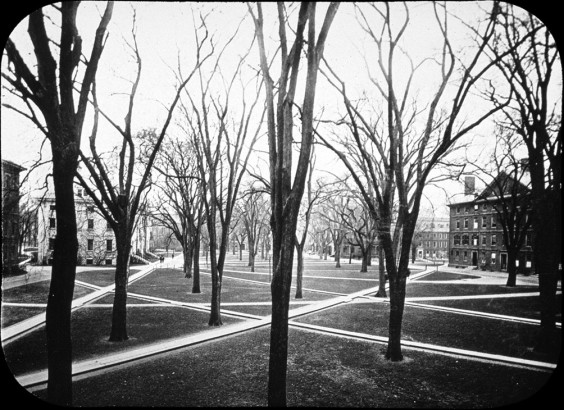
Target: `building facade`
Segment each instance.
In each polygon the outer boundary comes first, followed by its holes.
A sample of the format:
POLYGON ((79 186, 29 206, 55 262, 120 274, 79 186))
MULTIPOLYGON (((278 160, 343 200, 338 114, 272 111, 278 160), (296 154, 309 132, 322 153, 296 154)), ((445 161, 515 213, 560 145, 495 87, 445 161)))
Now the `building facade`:
MULTIPOLYGON (((485 190, 480 194, 473 194, 467 191, 463 200, 450 205, 449 260, 449 266, 458 267, 466 267, 470 266, 495 271, 507 271, 508 255, 504 241, 503 228, 496 207, 502 199, 494 195, 484 195, 485 190)), ((530 273, 534 268, 532 264, 532 231, 530 228, 526 234, 526 238, 516 261, 518 273, 530 273)))
MULTIPOLYGON (((79 248, 77 258, 77 265, 114 265, 116 261, 116 245, 113 231, 103 216, 98 213, 92 200, 83 196, 81 189, 75 196, 75 202, 78 234, 77 235, 79 248)), ((51 264, 53 258, 54 242, 56 234, 56 214, 54 197, 45 197, 40 200, 37 213, 37 238, 38 262, 44 264, 51 264)))
POLYGON ((418 222, 419 226, 419 233, 416 257, 424 259, 448 259, 449 241, 449 234, 450 218, 421 218, 418 222))
POLYGON ((1 163, 2 185, 2 272, 7 273, 12 267, 17 266, 19 253, 18 249, 20 229, 19 223, 20 185, 20 173, 26 169, 10 161, 2 159, 1 163))

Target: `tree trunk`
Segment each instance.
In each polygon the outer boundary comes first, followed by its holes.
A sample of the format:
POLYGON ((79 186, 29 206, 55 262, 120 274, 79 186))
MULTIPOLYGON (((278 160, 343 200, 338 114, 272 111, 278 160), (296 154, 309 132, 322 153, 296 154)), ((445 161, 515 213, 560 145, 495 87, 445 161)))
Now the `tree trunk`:
POLYGON ((78 247, 76 218, 73 185, 74 174, 76 167, 76 159, 69 162, 59 153, 53 149, 53 182, 54 180, 57 232, 55 240, 52 272, 46 312, 46 329, 48 372, 48 401, 59 405, 72 406, 72 353, 71 330, 71 309, 75 280, 78 247))
POLYGON ((303 252, 304 244, 300 244, 296 241, 295 245, 297 254, 297 265, 296 288, 295 299, 302 299, 303 297, 302 293, 303 271, 303 267, 304 263, 303 258, 303 252))
POLYGON ((561 261, 561 207, 561 199, 556 191, 550 198, 548 193, 544 191, 535 207, 533 227, 534 231, 533 248, 533 254, 535 270, 538 274, 541 308, 541 319, 539 335, 536 343, 535 350, 542 353, 558 348, 555 344, 556 319, 557 305, 556 295, 558 279, 558 265, 561 261))
MULTIPOLYGON (((289 223, 280 230, 282 236, 280 241, 279 256, 275 261, 273 278, 271 283, 272 303, 272 313, 269 366, 268 395, 268 402, 270 407, 286 406, 286 384, 288 337, 288 316, 292 275, 292 266, 294 246, 295 225, 289 223)), ((274 252, 276 253, 276 246, 274 252)))
POLYGON ((336 243, 338 244, 335 244, 335 261, 336 263, 335 267, 337 268, 341 268, 340 258, 341 252, 341 247, 340 243, 336 243))
POLYGON ((115 277, 115 293, 112 314, 112 323, 109 341, 124 341, 128 339, 127 328, 127 289, 129 274, 129 263, 131 244, 130 235, 122 231, 126 229, 120 225, 120 231, 116 232, 116 243, 117 255, 115 277))
POLYGON ((193 269, 193 278, 192 293, 201 293, 200 286, 200 277, 199 260, 199 256, 200 240, 199 236, 200 232, 200 229, 198 229, 196 238, 194 240, 193 269))
POLYGON ((398 272, 394 275, 389 274, 390 278, 389 282, 390 286, 390 306, 389 329, 389 337, 387 349, 385 357, 392 361, 399 361, 403 360, 403 355, 401 349, 401 334, 406 288, 406 277, 398 272))
POLYGON ((383 249, 380 245, 378 248, 379 278, 379 287, 378 291, 376 295, 378 297, 387 297, 387 293, 385 288, 386 282, 386 274, 384 258, 384 253, 383 249))
POLYGON ((362 249, 361 266, 360 272, 363 273, 367 272, 367 265, 368 267, 367 260, 367 252, 366 252, 363 250, 362 249))
POLYGON ((194 247, 191 240, 186 240, 183 246, 184 256, 183 254, 184 260, 184 268, 185 278, 191 278, 192 276, 192 266, 194 255, 194 247))
POLYGON ((240 243, 239 246, 239 260, 242 261, 242 247, 240 243))
POLYGON ((516 285, 517 268, 516 266, 517 252, 515 249, 511 249, 507 248, 508 256, 508 263, 507 268, 508 276, 506 284, 506 286, 513 287, 517 286, 516 285))

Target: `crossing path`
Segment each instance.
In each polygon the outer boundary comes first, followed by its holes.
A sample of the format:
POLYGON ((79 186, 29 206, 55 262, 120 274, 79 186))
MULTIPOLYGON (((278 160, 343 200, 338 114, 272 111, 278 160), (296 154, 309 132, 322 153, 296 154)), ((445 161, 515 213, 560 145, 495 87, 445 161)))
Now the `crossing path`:
MULTIPOLYGON (((260 316, 224 309, 225 307, 241 305, 241 303, 223 303, 222 314, 243 318, 245 321, 216 328, 162 342, 152 344, 122 352, 106 355, 73 363, 73 378, 79 379, 122 365, 187 347, 193 346, 270 325, 271 320, 270 316, 260 316)), ((372 287, 356 292, 345 294, 308 289, 315 292, 332 293, 334 297, 319 301, 292 303, 289 315, 289 325, 303 330, 383 344, 387 344, 387 337, 378 336, 297 322, 298 317, 350 303, 388 303, 389 299, 372 297, 379 288, 372 287)), ((402 347, 412 349, 482 361, 543 371, 551 371, 556 367, 554 364, 461 349, 406 340, 402 340, 402 347)), ((43 324, 46 317, 44 313, 2 330, 2 339, 4 343, 12 341, 43 324)), ((208 303, 189 303, 133 293, 127 293, 131 297, 159 303, 149 306, 175 306, 209 312, 210 308, 208 303)), ((511 317, 437 306, 423 305, 417 302, 426 298, 406 298, 406 305, 424 308, 430 308, 464 314, 481 315, 500 320, 517 320, 523 322, 532 322, 528 319, 511 317)), ((15 377, 20 384, 32 391, 45 388, 47 380, 47 369, 15 377)), ((75 300, 72 309, 94 307, 91 302, 113 291, 114 285, 104 287, 90 286, 94 292, 75 300)), ((130 276, 130 283, 149 274, 162 265, 157 262, 130 276)), ((414 273, 408 278, 409 282, 416 281, 434 272, 437 268, 431 267, 420 272, 414 273)), ((271 285, 267 282, 240 278, 235 276, 223 275, 236 280, 271 285)), ((271 302, 244 302, 251 305, 265 305, 271 302)), ((326 279, 349 279, 323 276, 326 279)), ((488 297, 497 296, 507 297, 509 295, 487 295, 488 297)), ((172 261, 167 267, 176 266, 172 261)), ((224 270, 225 273, 239 271, 224 270)))

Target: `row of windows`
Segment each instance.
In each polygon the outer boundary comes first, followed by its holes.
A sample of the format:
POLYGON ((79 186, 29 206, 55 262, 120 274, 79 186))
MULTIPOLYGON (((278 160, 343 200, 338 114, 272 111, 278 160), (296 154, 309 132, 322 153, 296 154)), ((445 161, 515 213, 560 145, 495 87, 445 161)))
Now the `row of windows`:
MULTIPOLYGON (((497 226, 497 221, 495 216, 488 217, 484 215, 481 219, 481 228, 488 228, 488 219, 490 219, 490 228, 495 229, 497 226)), ((458 219, 455 221, 456 229, 460 230, 463 222, 464 229, 469 229, 469 218, 464 218, 464 220, 458 219)), ((479 217, 473 217, 473 229, 476 230, 480 225, 480 221, 479 217)))
POLYGON ((433 233, 428 232, 424 232, 422 236, 426 239, 444 239, 448 238, 448 233, 446 232, 437 232, 439 233, 431 232, 433 233))
POLYGON ((447 241, 424 241, 423 244, 425 248, 446 248, 447 246, 447 241))
MULTIPOLYGON (((490 235, 472 235, 472 246, 478 246, 478 244, 483 246, 487 246, 488 242, 487 238, 490 237, 490 246, 497 246, 497 234, 492 234, 490 235)), ((454 235, 453 240, 453 245, 470 245, 470 236, 466 234, 462 235, 454 235)), ((525 246, 532 246, 532 238, 530 233, 527 233, 525 239, 525 246)))
MULTIPOLYGON (((111 239, 107 239, 106 242, 106 251, 113 251, 113 240, 111 239)), ((87 239, 87 250, 90 251, 94 250, 94 239, 87 239)), ((54 248, 54 243, 55 239, 53 238, 49 238, 49 250, 53 250, 54 248)))
MULTIPOLYGON (((52 217, 50 218, 49 219, 49 228, 53 229, 56 228, 56 218, 52 217)), ((88 219, 87 222, 87 229, 94 229, 94 219, 88 219)), ((111 226, 109 222, 107 222, 106 225, 106 229, 111 229, 111 226)))
MULTIPOLYGON (((489 210, 489 206, 487 203, 483 203, 481 207, 481 208, 483 211, 487 211, 489 210)), ((464 206, 464 213, 469 213, 471 208, 471 205, 468 204, 464 206)), ((473 207, 474 211, 478 211, 480 208, 479 204, 474 204, 473 207)), ((456 209, 456 213, 459 214, 461 213, 462 208, 461 206, 457 206, 456 209)))

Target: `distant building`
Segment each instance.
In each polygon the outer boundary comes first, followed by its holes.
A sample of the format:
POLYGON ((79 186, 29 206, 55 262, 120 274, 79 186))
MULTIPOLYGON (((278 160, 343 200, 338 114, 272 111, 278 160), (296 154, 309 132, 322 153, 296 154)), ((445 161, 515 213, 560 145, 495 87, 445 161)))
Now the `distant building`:
POLYGON ((19 174, 26 169, 10 161, 2 159, 1 165, 2 181, 2 259, 3 273, 7 272, 12 266, 17 265, 18 261, 19 227, 19 208, 20 192, 19 187, 20 185, 19 174))
MULTIPOLYGON (((492 194, 492 184, 478 194, 474 189, 474 182, 473 177, 467 177, 465 184, 465 195, 460 202, 450 204, 449 261, 449 266, 463 267, 470 266, 480 267, 495 271, 507 271, 508 256, 504 241, 502 226, 494 205, 501 203, 500 195, 492 194)), ((517 273, 529 273, 533 269, 532 262, 532 230, 528 230, 526 239, 517 259, 517 273)), ((508 176, 502 172, 504 178, 508 176)))
MULTIPOLYGON (((116 245, 113 231, 103 216, 99 214, 91 198, 84 196, 80 188, 75 196, 75 204, 78 234, 77 235, 79 247, 77 265, 114 265, 116 261, 116 245)), ((54 242, 56 234, 56 214, 54 197, 45 197, 40 199, 37 216, 37 234, 38 262, 45 264, 51 264, 53 258, 54 242)))
POLYGON ((418 245, 416 257, 426 259, 447 259, 449 246, 449 230, 450 222, 449 218, 429 218, 421 217, 418 221, 419 247, 418 245))

